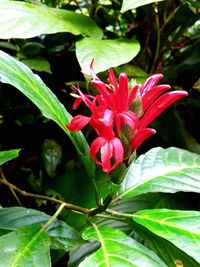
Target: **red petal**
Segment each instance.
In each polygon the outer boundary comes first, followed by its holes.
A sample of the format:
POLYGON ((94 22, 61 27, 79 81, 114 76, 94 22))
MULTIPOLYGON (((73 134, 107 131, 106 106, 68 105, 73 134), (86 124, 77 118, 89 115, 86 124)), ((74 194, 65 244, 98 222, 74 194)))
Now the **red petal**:
POLYGON ((100 153, 101 153, 102 169, 103 171, 107 173, 111 171, 111 163, 110 161, 112 157, 113 151, 113 147, 111 142, 106 142, 101 148, 100 153))
POLYGON ((94 87, 95 86, 104 99, 109 106, 110 103, 110 94, 107 89, 106 84, 102 82, 99 80, 92 80, 91 83, 94 87))
POLYGON ((83 94, 79 88, 77 88, 77 90, 79 93, 83 101, 87 107, 91 109, 92 102, 89 100, 89 96, 90 97, 94 98, 92 96, 83 94))
POLYGON ((133 132, 138 125, 138 121, 139 122, 138 118, 136 114, 130 111, 123 111, 125 112, 118 113, 116 117, 116 130, 118 135, 120 130, 120 129, 123 123, 124 124, 128 124, 132 129, 133 132))
POLYGON ((116 91, 118 87, 118 83, 115 76, 113 69, 109 69, 108 72, 108 76, 109 74, 108 79, 109 84, 113 85, 116 91))
POLYGON ((115 163, 113 164, 112 169, 113 169, 119 164, 123 161, 124 151, 123 146, 121 142, 118 138, 113 138, 115 139, 111 140, 113 147, 113 155, 115 159, 115 163))
POLYGON ((103 121, 106 127, 107 125, 108 127, 113 125, 113 112, 111 110, 107 109, 106 109, 104 113, 103 121))
POLYGON ((146 94, 147 91, 151 90, 151 88, 155 86, 163 77, 163 74, 157 74, 150 76, 141 87, 141 94, 142 96, 146 94))
POLYGON ((80 97, 76 99, 73 105, 73 109, 76 110, 81 102, 82 102, 82 97, 80 97))
POLYGON ((90 156, 94 159, 96 164, 98 165, 102 165, 102 164, 96 157, 97 152, 98 152, 103 145, 107 142, 105 138, 103 137, 99 137, 95 139, 92 143, 90 149, 90 156))
POLYGON ((94 59, 95 58, 93 58, 90 64, 90 72, 92 76, 93 81, 94 80, 96 80, 100 81, 100 80, 96 74, 95 73, 93 69, 94 59))
POLYGON ((143 111, 145 111, 154 101, 155 100, 163 93, 167 90, 170 89, 170 85, 157 85, 159 86, 152 87, 152 89, 151 90, 146 92, 144 96, 142 97, 142 101, 143 111))
POLYGON ((71 121, 69 125, 66 125, 66 128, 69 130, 74 131, 78 131, 80 130, 90 122, 91 118, 86 116, 80 115, 78 115, 74 117, 71 121))
POLYGON ((108 173, 112 170, 119 164, 123 161, 123 156, 124 152, 123 147, 121 141, 117 138, 115 138, 110 141, 111 142, 106 142, 101 148, 101 152, 102 170, 107 173, 108 173), (114 161, 115 160, 112 166, 111 163, 112 157, 114 161))
POLYGON ((164 94, 160 97, 149 107, 140 121, 140 124, 139 129, 144 128, 148 125, 158 116, 166 109, 172 104, 176 101, 183 97, 187 96, 189 94, 185 91, 175 91, 164 94))
POLYGON ((138 91, 140 87, 140 85, 138 84, 134 86, 131 90, 129 94, 128 101, 128 105, 130 105, 135 98, 138 91))
POLYGON ((154 129, 147 128, 143 128, 145 129, 140 130, 133 139, 130 143, 131 146, 134 152, 147 138, 148 138, 153 134, 157 133, 156 132, 154 129))
POLYGON ((118 106, 119 106, 121 110, 127 109, 128 107, 128 78, 126 74, 125 73, 121 73, 119 77, 119 88, 118 97, 117 102, 118 100, 118 106))

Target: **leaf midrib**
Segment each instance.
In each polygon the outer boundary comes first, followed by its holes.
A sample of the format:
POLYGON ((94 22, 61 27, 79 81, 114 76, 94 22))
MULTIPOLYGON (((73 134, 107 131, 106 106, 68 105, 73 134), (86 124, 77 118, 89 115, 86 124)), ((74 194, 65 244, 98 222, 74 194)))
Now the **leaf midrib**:
POLYGON ((107 250, 105 245, 104 240, 102 237, 100 232, 97 226, 98 225, 93 224, 93 226, 96 232, 98 237, 101 244, 101 246, 103 253, 105 257, 105 262, 107 267, 111 267, 108 256, 107 250))
POLYGON ((16 267, 17 262, 20 260, 29 248, 37 239, 38 238, 40 238, 40 235, 43 234, 43 231, 41 231, 41 228, 29 241, 23 248, 22 250, 18 252, 17 256, 15 257, 14 261, 10 267, 16 267))
MULTIPOLYGON (((171 223, 165 223, 167 222, 162 220, 158 220, 151 218, 136 214, 134 214, 132 218, 137 218, 141 219, 145 221, 157 223, 157 224, 163 226, 161 225, 166 226, 170 228, 181 230, 188 233, 192 235, 194 235, 200 238, 200 233, 191 231, 188 229, 184 227, 180 227, 177 225, 175 225, 171 223)), ((181 218, 179 217, 181 216, 177 217, 177 219, 181 218)), ((145 224, 144 226, 147 228, 148 228, 145 224)), ((140 224, 144 225, 142 223, 140 224)), ((137 220, 136 221, 138 224, 137 220)), ((165 219, 167 219, 166 217, 165 219)))

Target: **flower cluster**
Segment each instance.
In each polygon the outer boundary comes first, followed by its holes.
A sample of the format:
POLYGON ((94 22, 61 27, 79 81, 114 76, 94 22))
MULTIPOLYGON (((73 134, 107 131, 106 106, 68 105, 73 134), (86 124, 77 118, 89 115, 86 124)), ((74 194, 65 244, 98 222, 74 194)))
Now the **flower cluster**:
POLYGON ((95 163, 101 166, 103 171, 107 173, 114 169, 116 166, 124 160, 129 158, 132 152, 133 152, 149 137, 156 132, 155 130, 147 127, 160 113, 173 103, 183 97, 189 94, 185 91, 172 91, 165 93, 171 87, 167 84, 157 85, 159 81, 163 78, 163 74, 156 74, 151 76, 142 84, 137 84, 130 88, 127 75, 124 73, 120 73, 118 82, 112 69, 109 70, 108 74, 108 84, 101 81, 94 72, 92 67, 93 63, 92 61, 90 68, 92 77, 91 84, 98 90, 98 94, 94 96, 83 94, 79 88, 77 88, 78 94, 72 94, 76 99, 73 108, 76 109, 83 100, 84 104, 91 110, 91 116, 78 115, 73 118, 69 125, 65 126, 72 131, 78 131, 88 124, 90 124, 95 131, 98 137, 92 142, 90 149, 90 155, 95 161, 95 163))

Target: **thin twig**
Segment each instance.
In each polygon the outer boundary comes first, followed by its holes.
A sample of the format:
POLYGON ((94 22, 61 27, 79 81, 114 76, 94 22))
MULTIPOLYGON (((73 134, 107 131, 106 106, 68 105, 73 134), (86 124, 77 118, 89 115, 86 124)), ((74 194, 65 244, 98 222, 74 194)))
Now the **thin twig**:
MULTIPOLYGON (((19 198, 13 189, 14 188, 9 187, 9 188, 17 202, 19 206, 22 206, 22 204, 19 198)), ((3 180, 7 182, 8 182, 1 168, 0 169, 0 173, 1 175, 3 180)))
POLYGON ((47 201, 53 202, 59 204, 65 204, 65 208, 78 212, 84 214, 88 214, 90 210, 86 208, 81 207, 70 203, 66 203, 66 202, 55 198, 42 195, 30 193, 31 192, 27 192, 19 188, 6 180, 5 180, 2 178, 0 178, 0 183, 5 185, 9 187, 11 189, 17 192, 21 195, 27 197, 38 199, 41 199, 47 201))

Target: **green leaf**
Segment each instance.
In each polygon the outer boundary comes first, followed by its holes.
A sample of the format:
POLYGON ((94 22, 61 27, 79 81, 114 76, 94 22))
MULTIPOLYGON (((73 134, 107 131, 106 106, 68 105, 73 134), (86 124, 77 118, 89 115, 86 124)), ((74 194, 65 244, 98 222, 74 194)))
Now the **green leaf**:
POLYGON ((131 164, 129 168, 126 176, 121 185, 118 198, 130 198, 142 194, 152 192, 157 192, 174 193, 179 191, 190 192, 200 192, 200 155, 198 154, 192 153, 186 150, 175 148, 173 147, 165 149, 158 147, 152 149, 145 154, 140 156, 136 161, 131 164))
POLYGON ((9 49, 15 51, 19 51, 19 48, 17 44, 16 45, 5 41, 0 41, 0 47, 3 48, 9 49))
POLYGON ((33 266, 38 266, 49 267, 51 266, 50 255, 50 241, 47 233, 39 232, 40 227, 31 225, 17 230, 7 234, 0 237, 0 262, 1 266, 6 267, 13 267, 18 266, 22 267, 33 266))
POLYGON ((84 15, 80 14, 70 11, 53 8, 51 8, 44 6, 35 5, 18 1, 1 1, 0 6, 0 33, 1 39, 20 38, 30 38, 44 34, 50 34, 60 32, 69 32, 75 35, 81 34, 96 38, 102 38, 102 31, 95 23, 92 19, 84 15))
MULTIPOLYGON (((4 208, 0 209, 0 229, 3 230, 12 231, 30 225, 36 224, 41 226, 47 222, 51 217, 43 212, 41 212, 36 210, 23 208, 24 207, 13 207, 9 208, 4 208)), ((82 240, 78 232, 73 228, 66 223, 62 221, 56 219, 47 229, 46 231, 51 239, 51 247, 55 249, 62 249, 66 251, 70 250, 76 247, 81 244, 82 244, 82 240)))
POLYGON ((0 165, 1 165, 17 157, 18 157, 20 150, 21 149, 14 149, 12 150, 4 151, 0 151, 0 165))
POLYGON ((180 249, 193 258, 200 264, 200 256, 199 252, 200 242, 200 227, 199 223, 200 217, 200 212, 192 211, 185 211, 162 209, 155 209, 153 210, 145 210, 137 212, 133 216, 133 220, 140 224, 144 226, 152 232, 161 237, 168 240, 180 249))
POLYGON ((131 9, 134 9, 138 7, 152 3, 163 1, 164 0, 139 0, 141 1, 135 0, 123 0, 121 11, 123 13, 131 9))
POLYGON ((86 267, 105 266, 110 267, 125 266, 130 267, 139 266, 137 267, 146 266, 151 267, 162 266, 166 266, 164 262, 163 262, 150 250, 140 244, 131 238, 127 236, 122 232, 120 230, 108 227, 97 227, 95 224, 94 227, 90 227, 86 229, 83 233, 83 239, 94 239, 99 241, 101 245, 101 248, 93 254, 86 258, 79 266, 81 267, 88 266, 86 267))
POLYGON ((15 87, 20 91, 27 97, 40 109, 44 116, 56 122, 68 135, 78 152, 80 157, 83 161, 89 174, 94 173, 94 164, 89 154, 89 148, 88 144, 83 135, 80 131, 73 133, 66 129, 66 124, 68 124, 72 117, 71 116, 57 98, 52 92, 44 83, 39 76, 34 74, 27 66, 0 50, 0 81, 11 85, 15 87))
POLYGON ((115 68, 115 72, 117 75, 121 75, 119 74, 122 73, 122 72, 127 74, 129 78, 130 83, 132 78, 133 83, 144 83, 145 81, 148 77, 147 73, 144 72, 141 68, 136 65, 130 64, 125 64, 115 68))
POLYGON ((133 232, 133 228, 139 236, 145 243, 149 249, 153 250, 167 265, 169 267, 185 267, 183 266, 196 267, 200 265, 192 258, 184 252, 175 246, 170 242, 149 231, 148 229, 141 225, 133 221, 133 224, 131 224, 133 232))
POLYGON ((111 67, 115 67, 128 62, 134 58, 138 53, 140 49, 139 41, 135 40, 124 39, 106 40, 99 40, 91 38, 85 38, 80 41, 76 42, 76 55, 79 63, 82 69, 84 74, 90 74, 90 63, 94 57, 94 71, 97 73, 107 70, 111 67))
POLYGON ((51 74, 52 73, 51 71, 49 62, 44 58, 40 57, 36 58, 32 59, 34 58, 21 59, 23 60, 20 60, 30 68, 33 70, 40 72, 42 72, 43 71, 51 74))
POLYGON ((56 168, 61 161, 62 157, 62 150, 61 146, 54 141, 55 140, 46 139, 43 144, 42 147, 42 156, 47 174, 52 178, 55 174, 55 172, 56 168))

